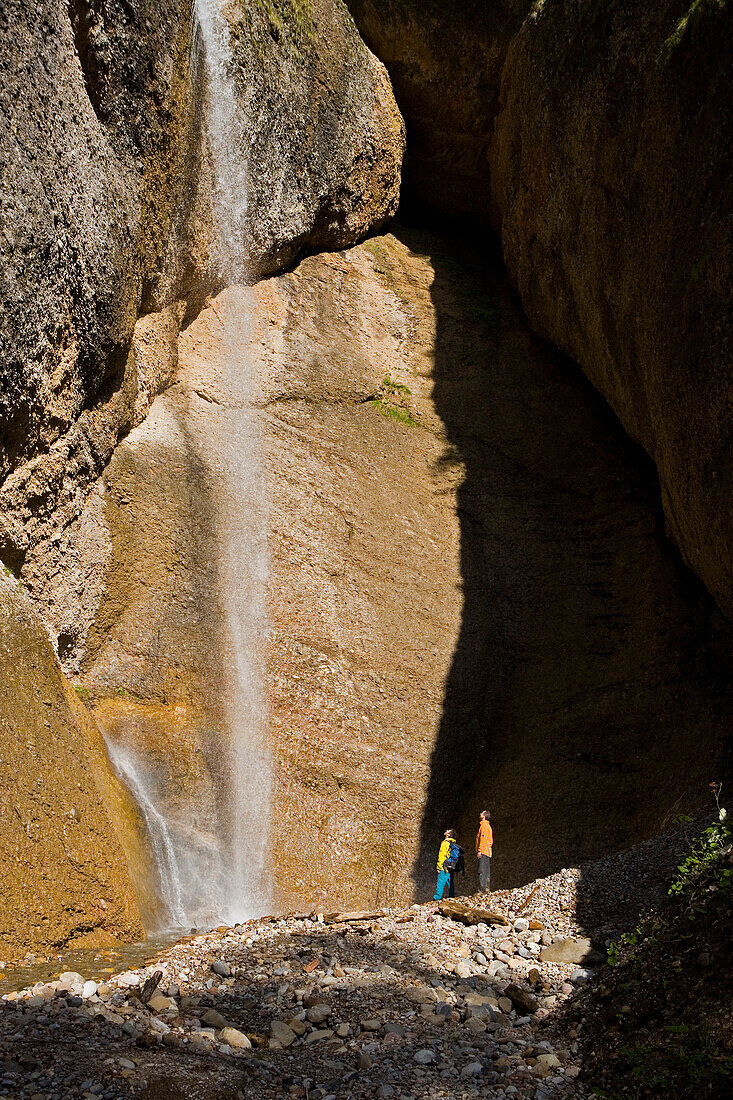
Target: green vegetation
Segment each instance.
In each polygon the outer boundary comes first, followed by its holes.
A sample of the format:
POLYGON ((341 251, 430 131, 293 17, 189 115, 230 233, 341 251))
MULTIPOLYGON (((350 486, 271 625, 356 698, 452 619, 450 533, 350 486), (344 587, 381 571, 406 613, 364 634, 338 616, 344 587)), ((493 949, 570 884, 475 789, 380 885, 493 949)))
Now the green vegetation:
POLYGON ((374 271, 382 277, 387 286, 395 295, 407 312, 413 306, 407 288, 396 275, 394 267, 394 258, 385 239, 372 238, 363 242, 363 247, 372 257, 374 271))
POLYGON ((74 690, 77 695, 81 700, 85 701, 89 700, 90 696, 90 690, 88 687, 78 684, 74 684, 74 690))
MULTIPOLYGON (((313 43, 316 39, 316 28, 313 18, 310 0, 256 0, 256 5, 266 19, 271 36, 278 42, 288 40, 292 43, 304 40, 313 43)), ((239 0, 241 6, 246 11, 248 0, 239 0)))
POLYGON ((388 373, 383 379, 378 397, 370 400, 369 404, 373 406, 383 415, 411 427, 419 426, 411 414, 408 400, 411 395, 411 390, 405 385, 394 381, 388 373))
POLYGON ((609 949, 609 962, 613 968, 606 993, 611 1002, 604 1009, 605 1021, 596 1049, 590 1053, 591 1073, 601 1087, 593 1088, 598 1100, 639 1100, 643 1097, 686 1098, 701 1096, 723 1100, 733 1076, 733 1055, 717 1010, 730 996, 725 964, 715 965, 728 948, 728 932, 733 906, 733 867, 731 861, 733 834, 727 813, 720 805, 721 785, 711 784, 718 817, 693 843, 669 889, 667 903, 609 949))
POLYGON ((666 50, 671 53, 678 49, 687 39, 692 40, 699 25, 708 15, 723 12, 728 4, 728 0, 693 0, 687 13, 680 18, 674 30, 665 43, 666 50))

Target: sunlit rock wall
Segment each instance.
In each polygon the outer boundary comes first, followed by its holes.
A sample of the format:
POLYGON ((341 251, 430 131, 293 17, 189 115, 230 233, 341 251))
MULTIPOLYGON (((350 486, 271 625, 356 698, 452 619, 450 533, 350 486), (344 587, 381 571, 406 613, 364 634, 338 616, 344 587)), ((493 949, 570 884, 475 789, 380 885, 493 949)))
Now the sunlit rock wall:
POLYGON ((474 248, 424 233, 401 231, 347 251, 306 259, 290 274, 222 292, 180 336, 176 380, 117 451, 90 506, 105 540, 104 582, 80 598, 78 658, 94 712, 106 730, 127 731, 154 759, 164 751, 178 791, 199 791, 201 820, 212 820, 225 775, 217 775, 216 737, 233 670, 222 622, 229 594, 220 567, 223 540, 217 439, 240 401, 224 366, 224 333, 241 332, 241 371, 256 369, 247 404, 261 434, 264 460, 261 484, 242 483, 239 523, 246 530, 254 503, 266 509, 270 548, 268 714, 275 783, 269 841, 279 904, 355 905, 423 897, 430 884, 438 835, 453 822, 470 850, 477 812, 489 804, 496 830, 495 882, 514 882, 635 842, 703 800, 728 727, 730 630, 704 590, 678 566, 664 538, 653 470, 578 371, 529 332, 499 265, 481 242, 474 248))
MULTIPOLYGON (((31 8, 11 0, 0 13, 4 64, 0 71, 0 152, 4 170, 0 254, 4 274, 0 298, 0 558, 34 585, 32 558, 37 545, 60 535, 110 458, 116 442, 141 420, 170 372, 161 368, 153 379, 143 371, 132 336, 139 316, 170 307, 175 324, 181 319, 176 301, 191 309, 222 278, 212 254, 211 167, 203 120, 205 70, 192 24, 190 0, 146 0, 132 8, 115 0, 76 0, 68 6, 48 0, 31 8)), ((233 71, 248 148, 242 186, 249 189, 249 216, 239 247, 249 276, 283 266, 301 252, 351 243, 396 211, 405 132, 384 67, 366 50, 341 0, 320 0, 313 4, 231 4, 226 10, 232 26, 233 71)))
POLYGON ((131 860, 146 858, 137 841, 139 833, 135 810, 121 786, 109 775, 101 734, 62 673, 45 630, 28 599, 14 580, 0 576, 0 798, 3 810, 0 820, 0 879, 2 883, 0 934, 4 961, 23 958, 27 952, 70 946, 101 946, 115 937, 138 938, 142 933, 137 904, 130 883, 125 846, 131 860))

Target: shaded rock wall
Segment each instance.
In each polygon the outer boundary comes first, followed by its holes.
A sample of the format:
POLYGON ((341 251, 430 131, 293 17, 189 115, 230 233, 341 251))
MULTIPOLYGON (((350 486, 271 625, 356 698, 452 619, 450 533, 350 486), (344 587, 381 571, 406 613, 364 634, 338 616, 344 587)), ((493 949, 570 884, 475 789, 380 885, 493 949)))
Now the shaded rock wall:
POLYGON ((112 820, 120 827, 130 858, 145 858, 138 846, 135 813, 125 792, 109 774, 101 734, 61 672, 47 634, 30 603, 13 579, 2 576, 0 580, 0 795, 4 810, 0 819, 0 876, 2 880, 0 931, 4 959, 21 958, 27 951, 68 945, 101 945, 112 937, 137 938, 143 933, 128 873, 128 861, 112 820))
POLYGON ((79 594, 78 620, 90 624, 77 649, 95 713, 104 728, 169 761, 173 813, 178 789, 196 789, 202 821, 213 820, 224 777, 216 772, 216 737, 233 661, 222 626, 225 603, 218 440, 243 396, 233 391, 224 332, 237 332, 256 376, 247 400, 262 436, 266 465, 254 499, 249 481, 239 496, 240 524, 246 529, 253 508, 267 507, 270 551, 268 693, 275 786, 271 840, 281 903, 357 904, 406 900, 430 887, 438 834, 453 821, 470 848, 477 811, 489 802, 496 831, 495 881, 515 882, 636 841, 705 798, 710 768, 721 752, 729 709, 730 629, 707 595, 677 564, 664 540, 653 468, 574 368, 528 331, 499 262, 490 259, 486 242, 472 248, 427 233, 400 231, 347 251, 306 259, 290 274, 222 292, 180 336, 175 383, 155 400, 150 416, 119 446, 85 518, 105 531, 104 582, 79 594))
POLYGON ((610 402, 628 432, 647 449, 658 469, 668 530, 684 557, 729 615, 733 612, 729 371, 731 356, 730 268, 733 255, 729 153, 733 137, 731 10, 726 0, 670 0, 657 4, 548 0, 544 3, 416 4, 409 0, 350 0, 350 7, 371 46, 387 63, 411 132, 410 181, 416 198, 440 210, 493 221, 531 326, 573 357, 610 402))

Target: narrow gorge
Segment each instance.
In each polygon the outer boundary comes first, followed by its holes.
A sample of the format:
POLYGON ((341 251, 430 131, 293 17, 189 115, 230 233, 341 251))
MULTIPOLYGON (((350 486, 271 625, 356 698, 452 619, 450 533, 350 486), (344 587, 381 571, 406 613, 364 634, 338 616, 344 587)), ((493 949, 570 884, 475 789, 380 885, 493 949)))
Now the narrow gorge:
MULTIPOLYGON (((218 928, 251 927, 268 953, 267 914, 373 913, 372 937, 401 941, 400 912, 432 937, 421 908, 433 898, 437 846, 451 825, 467 851, 463 895, 479 892, 472 842, 480 810, 490 808, 495 840, 490 881, 521 959, 551 948, 539 935, 628 932, 685 854, 679 846, 711 821, 710 783, 725 806, 731 769, 731 175, 731 12, 728 0, 666 0, 652 10, 633 0, 192 0, 5 0, 1 8, 0 251, 0 791, 0 998, 17 968, 38 984, 55 957, 88 959, 150 940, 151 949, 218 928), (649 842, 625 887, 612 882, 617 855, 649 842), (536 895, 537 938, 524 942, 523 907, 536 895)), ((273 1090, 209 1083, 134 1085, 124 1097, 328 1096, 294 1079, 273 1090)), ((435 1093, 427 1067, 415 1087, 344 1080, 334 1096, 464 1096, 467 1074, 435 1093)), ((596 1095, 568 1073, 568 1093, 542 1093, 542 1081, 474 1084, 483 1096, 596 1095)), ((302 916, 289 916, 284 936, 307 935, 302 916)), ((74 1085, 38 1097, 102 1095, 74 1085)))

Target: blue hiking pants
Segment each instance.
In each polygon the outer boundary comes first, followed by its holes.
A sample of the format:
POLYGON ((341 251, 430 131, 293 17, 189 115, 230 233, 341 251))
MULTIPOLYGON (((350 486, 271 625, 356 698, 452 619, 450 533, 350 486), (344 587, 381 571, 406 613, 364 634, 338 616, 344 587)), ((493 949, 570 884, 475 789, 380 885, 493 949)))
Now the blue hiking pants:
POLYGON ((454 877, 452 873, 448 871, 440 871, 438 874, 436 890, 433 900, 438 901, 442 900, 446 884, 449 888, 449 897, 452 898, 455 896, 454 885, 454 877))

